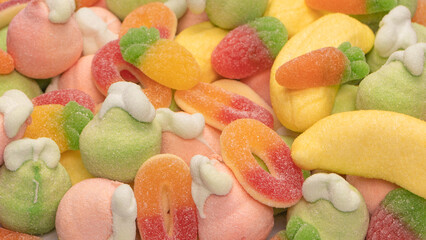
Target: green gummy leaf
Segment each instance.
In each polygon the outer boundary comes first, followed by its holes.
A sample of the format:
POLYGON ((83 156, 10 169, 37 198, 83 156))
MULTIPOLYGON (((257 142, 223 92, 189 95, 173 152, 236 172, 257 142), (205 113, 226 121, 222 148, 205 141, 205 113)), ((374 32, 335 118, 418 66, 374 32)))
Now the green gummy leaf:
POLYGON ((258 18, 248 23, 249 26, 256 29, 257 34, 262 41, 267 47, 272 57, 275 58, 278 54, 287 41, 288 39, 288 33, 285 27, 280 20, 274 17, 268 17, 264 17, 258 18))
POLYGON ((139 28, 132 28, 121 38, 119 43, 121 52, 124 60, 136 66, 140 66, 140 59, 151 46, 153 44, 160 39, 160 34, 157 28, 148 28, 143 26, 139 28))
POLYGON ((352 47, 343 52, 351 62, 353 61, 364 60, 365 62, 365 55, 362 50, 358 47, 352 47))
POLYGON ((291 218, 287 224, 286 229, 286 233, 289 240, 321 240, 318 230, 313 226, 310 224, 305 222, 299 217, 296 216, 291 218))
POLYGON ((349 43, 351 42, 344 42, 338 46, 338 49, 343 52, 344 52, 351 48, 353 46, 349 43))
POLYGON ((79 138, 81 133, 84 128, 93 118, 93 113, 88 109, 80 105, 74 101, 70 101, 64 108, 63 116, 65 121, 64 124, 64 128, 70 149, 75 150, 79 150, 79 138))
POLYGON ((381 204, 386 210, 395 214, 413 230, 417 234, 421 236, 426 236, 426 199, 416 195, 402 188, 398 188, 388 193, 384 199, 381 204))
POLYGON ((357 61, 351 62, 350 67, 351 65, 351 73, 350 80, 358 80, 362 79, 369 74, 370 70, 369 65, 364 61, 359 61, 361 60, 357 61))
POLYGON ((388 11, 392 9, 398 5, 398 1, 396 0, 367 0, 366 3, 366 12, 369 13, 374 13, 379 12, 388 11))

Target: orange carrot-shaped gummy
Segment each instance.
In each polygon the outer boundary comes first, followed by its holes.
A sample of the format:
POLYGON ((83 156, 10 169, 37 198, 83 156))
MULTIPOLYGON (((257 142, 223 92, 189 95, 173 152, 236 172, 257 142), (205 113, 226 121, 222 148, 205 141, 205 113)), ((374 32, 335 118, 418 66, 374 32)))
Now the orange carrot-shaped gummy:
POLYGON ((318 10, 333 12, 337 12, 356 15, 361 14, 368 14, 378 12, 388 11, 397 6, 397 1, 393 0, 305 0, 306 5, 311 8, 318 10))
POLYGON ((369 69, 368 65, 365 61, 365 56, 361 49, 355 47, 351 47, 350 43, 346 42, 339 46, 339 48, 329 47, 319 49, 300 56, 289 61, 280 66, 277 71, 275 77, 277 82, 281 85, 289 89, 301 89, 333 85, 347 82, 348 81, 361 79, 369 73, 369 69))

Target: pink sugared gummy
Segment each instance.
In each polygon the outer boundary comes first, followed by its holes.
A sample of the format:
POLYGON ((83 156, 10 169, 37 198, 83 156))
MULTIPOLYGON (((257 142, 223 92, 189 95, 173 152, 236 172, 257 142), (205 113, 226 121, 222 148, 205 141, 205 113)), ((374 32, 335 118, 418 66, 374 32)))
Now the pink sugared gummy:
POLYGON ((95 84, 91 69, 93 59, 95 55, 88 55, 80 58, 73 66, 60 76, 58 83, 58 89, 77 89, 82 91, 91 96, 95 104, 99 104, 104 101, 105 97, 97 88, 95 84))
POLYGON ((273 59, 270 55, 269 51, 260 38, 259 38, 255 29, 247 25, 243 25, 229 32, 221 42, 217 46, 213 52, 211 58, 212 66, 217 73, 227 78, 236 79, 241 79, 252 75, 271 66, 273 62, 273 59))
POLYGON ((8 27, 7 40, 7 52, 14 58, 16 70, 22 74, 31 78, 44 79, 54 77, 62 73, 72 66, 80 58, 83 48, 83 38, 76 21, 72 16, 65 24, 59 24, 51 23, 48 18, 49 10, 44 1, 31 1, 27 6, 14 17, 8 27))
POLYGON ((31 100, 35 106, 53 104, 59 104, 65 106, 69 101, 74 101, 83 106, 94 112, 95 108, 95 104, 93 100, 89 95, 82 91, 77 89, 60 89, 62 90, 57 90, 45 93, 31 100))

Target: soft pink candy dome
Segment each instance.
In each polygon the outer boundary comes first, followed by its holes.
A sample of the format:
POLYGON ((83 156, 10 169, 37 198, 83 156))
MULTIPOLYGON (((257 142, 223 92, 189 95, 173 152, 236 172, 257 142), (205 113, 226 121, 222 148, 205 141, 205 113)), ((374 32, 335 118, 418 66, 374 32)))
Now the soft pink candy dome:
POLYGON ((48 19, 49 10, 45 2, 41 1, 31 1, 24 9, 15 16, 9 25, 7 36, 7 49, 9 54, 14 58, 16 71, 31 78, 42 79, 50 78, 60 74, 72 66, 78 59, 81 55, 83 47, 83 39, 77 23, 72 16, 65 24, 57 24, 51 23, 48 19))

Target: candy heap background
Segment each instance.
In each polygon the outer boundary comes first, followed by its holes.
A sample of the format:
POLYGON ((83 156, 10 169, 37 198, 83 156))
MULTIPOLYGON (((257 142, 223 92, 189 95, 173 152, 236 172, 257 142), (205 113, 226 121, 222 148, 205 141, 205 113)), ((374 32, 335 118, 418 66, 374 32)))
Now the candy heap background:
POLYGON ((78 239, 339 239, 426 239, 426 42, 426 0, 206 0, 175 0, 155 2, 146 0, 0 0, 0 225, 0 239, 36 239, 43 238, 78 239))

